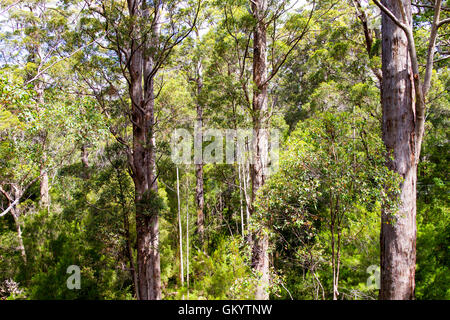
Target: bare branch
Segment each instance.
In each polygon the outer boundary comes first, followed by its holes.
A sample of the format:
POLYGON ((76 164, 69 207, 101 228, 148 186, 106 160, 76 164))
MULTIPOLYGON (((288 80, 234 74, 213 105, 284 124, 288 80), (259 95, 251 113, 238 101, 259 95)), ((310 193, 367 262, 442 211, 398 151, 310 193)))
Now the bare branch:
POLYGON ((37 79, 46 71, 51 68, 58 63, 67 59, 73 56, 73 55, 89 46, 95 42, 96 42, 104 38, 104 36, 103 36, 98 39, 96 39, 85 45, 79 48, 67 56, 61 58, 57 60, 45 68, 41 70, 31 79, 26 82, 26 84, 29 84, 37 79))
POLYGON ((265 84, 269 83, 273 77, 277 74, 279 70, 284 64, 289 56, 303 38, 309 29, 310 24, 313 14, 315 10, 316 3, 317 2, 313 1, 313 6, 310 12, 307 22, 299 36, 298 36, 293 40, 293 44, 287 52, 280 60, 276 65, 275 69, 273 69, 270 75, 265 82, 265 84))
POLYGON ((377 0, 373 0, 374 3, 379 7, 381 11, 391 18, 392 21, 396 24, 403 30, 404 30, 406 34, 408 31, 408 26, 399 20, 397 18, 391 11, 377 0))
POLYGON ((0 218, 1 217, 5 215, 16 205, 17 205, 20 199, 19 197, 18 199, 17 199, 4 211, 0 214, 0 218))
POLYGON ((438 24, 437 22, 437 26, 438 28, 447 23, 450 23, 450 18, 445 18, 447 19, 444 19, 440 21, 439 22, 438 24))
MULTIPOLYGON (((425 8, 434 9, 435 7, 435 6, 424 4, 414 3, 410 3, 414 6, 420 8, 425 8)), ((441 7, 441 10, 444 11, 450 11, 450 8, 448 7, 441 7)))
POLYGON ((426 96, 431 85, 431 80, 434 58, 435 47, 437 35, 437 30, 439 26, 439 20, 441 4, 442 0, 436 0, 436 4, 434 14, 430 35, 428 46, 427 58, 425 75, 423 87, 423 95, 426 96))
POLYGON ((13 7, 20 3, 22 1, 20 0, 19 0, 5 8, 4 10, 0 12, 0 15, 2 15, 8 11, 13 7))
MULTIPOLYGON (((356 0, 354 1, 352 0, 352 4, 354 5, 358 17, 361 22, 364 32, 366 46, 366 50, 370 60, 371 56, 372 58, 372 52, 373 37, 371 31, 368 26, 367 16, 363 10, 361 5, 360 0, 356 0)), ((382 80, 382 73, 380 69, 372 66, 370 68, 377 78, 379 82, 380 84, 382 80)))

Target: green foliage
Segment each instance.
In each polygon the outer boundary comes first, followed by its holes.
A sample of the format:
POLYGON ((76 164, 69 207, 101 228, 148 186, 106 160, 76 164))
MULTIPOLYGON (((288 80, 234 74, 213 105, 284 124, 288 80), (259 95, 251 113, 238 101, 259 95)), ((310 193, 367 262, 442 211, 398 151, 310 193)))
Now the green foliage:
MULTIPOLYGON (((216 241, 214 248, 208 252, 204 252, 200 250, 195 251, 191 258, 192 264, 190 274, 191 283, 189 289, 189 295, 190 299, 208 300, 215 299, 227 300, 231 299, 235 300, 248 299, 252 299, 255 289, 256 279, 252 272, 246 259, 246 255, 241 254, 245 249, 242 244, 241 239, 229 237, 219 237, 216 241)), ((172 298, 180 299, 183 295, 187 296, 187 288, 183 288, 182 290, 178 290, 176 295, 172 298)), ((167 295, 171 296, 171 292, 167 295)))
POLYGON ((148 216, 151 216, 158 215, 160 211, 166 208, 164 201, 158 194, 156 191, 152 190, 148 190, 142 195, 142 199, 137 203, 136 204, 136 210, 148 216))
POLYGON ((378 235, 371 233, 379 223, 378 214, 381 202, 385 207, 390 202, 384 190, 395 190, 400 180, 384 166, 384 150, 382 142, 377 136, 367 136, 362 134, 366 129, 366 121, 355 114, 342 112, 337 114, 323 113, 298 125, 297 129, 292 133, 280 158, 280 169, 261 189, 257 203, 258 213, 255 219, 273 227, 272 237, 278 258, 277 263, 282 268, 289 268, 293 263, 303 269, 303 273, 309 273, 305 284, 291 288, 297 298, 319 298, 318 292, 322 290, 324 296, 329 297, 331 289, 330 263, 337 264, 332 259, 336 254, 342 263, 341 276, 344 280, 344 290, 349 292, 346 298, 355 296, 354 292, 365 277, 365 269, 371 264, 376 264, 378 235), (364 254, 369 250, 371 255, 364 254))
POLYGON ((450 251, 450 225, 448 168, 450 156, 449 151, 449 121, 450 99, 447 95, 441 95, 449 75, 448 71, 442 73, 439 78, 436 76, 431 94, 435 98, 430 106, 427 122, 427 132, 423 145, 421 160, 418 170, 418 182, 417 186, 418 196, 417 219, 418 224, 417 241, 416 298, 421 299, 450 299, 449 281, 450 251))
MULTIPOLYGON (((279 171, 271 174, 259 190, 252 211, 250 164, 205 164, 203 168, 205 240, 201 245, 197 230, 196 176, 195 165, 178 166, 171 161, 171 135, 176 128, 192 129, 200 106, 204 128, 252 128, 255 115, 253 108, 253 31, 256 23, 249 0, 203 1, 196 16, 197 1, 165 0, 164 18, 157 44, 146 47, 143 54, 154 54, 154 126, 146 132, 155 134, 158 190, 137 195, 133 179, 133 134, 137 125, 130 95, 130 75, 127 69, 132 45, 151 38, 153 28, 147 16, 132 16, 123 1, 98 1, 99 6, 81 1, 5 0, 0 5, 0 188, 0 213, 10 206, 15 189, 21 197, 14 210, 0 217, 0 299, 136 299, 133 274, 137 260, 136 212, 159 217, 162 299, 253 299, 259 276, 251 269, 251 248, 248 231, 260 230, 270 236, 270 299, 333 299, 333 273, 339 270, 338 299, 377 299, 378 291, 368 284, 368 267, 379 265, 380 209, 394 211, 400 179, 385 167, 386 157, 381 130, 380 84, 376 74, 381 65, 380 16, 374 5, 362 3, 372 41, 369 48, 354 7, 345 2, 327 0, 315 1, 311 16, 312 1, 300 2, 293 8, 284 0, 269 1, 265 19, 274 19, 267 26, 267 77, 278 71, 268 82, 268 126, 281 130, 279 171), (67 289, 68 266, 79 265, 81 272, 81 290, 67 289), (50 205, 42 209, 40 183, 44 171, 49 179, 50 205), (180 193, 177 199, 177 168, 179 172, 180 193), (181 227, 178 220, 178 199, 181 205, 181 227), (26 263, 20 249, 22 239, 26 254, 26 263), (195 19, 197 25, 187 34, 195 19)), ((416 299, 450 299, 450 221, 448 184, 450 83, 446 45, 449 38, 448 25, 441 26, 431 86, 427 99, 426 133, 418 169, 417 198, 417 248, 416 299)), ((414 34, 420 64, 425 64, 432 10, 423 8, 414 13, 414 34)), ((443 10, 441 20, 449 15, 443 10)))

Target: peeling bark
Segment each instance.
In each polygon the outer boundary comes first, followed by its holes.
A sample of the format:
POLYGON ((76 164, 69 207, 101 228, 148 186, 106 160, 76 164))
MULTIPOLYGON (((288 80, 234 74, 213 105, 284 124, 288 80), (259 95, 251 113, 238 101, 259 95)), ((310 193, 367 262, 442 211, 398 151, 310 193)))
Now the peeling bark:
MULTIPOLYGON (((414 299, 414 283, 416 255, 416 144, 415 92, 412 66, 408 46, 408 38, 404 31, 385 14, 382 15, 382 70, 383 74, 382 89, 383 124, 383 139, 389 154, 393 156, 392 160, 388 157, 388 167, 395 172, 402 176, 404 180, 401 184, 400 204, 397 212, 393 214, 384 210, 382 214, 382 220, 380 240, 381 250, 381 282, 380 299, 414 299)), ((392 1, 384 1, 384 5, 398 18, 402 17, 400 2, 392 1)), ((402 21, 411 26, 411 5, 409 1, 401 0, 406 12, 407 21, 402 21)))

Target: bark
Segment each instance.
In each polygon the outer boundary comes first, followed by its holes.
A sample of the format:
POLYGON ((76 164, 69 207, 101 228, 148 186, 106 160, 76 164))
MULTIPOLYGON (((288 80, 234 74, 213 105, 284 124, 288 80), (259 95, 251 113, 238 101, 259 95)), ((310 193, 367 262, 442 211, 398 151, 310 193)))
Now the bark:
POLYGON ((332 260, 333 282, 333 300, 337 300, 338 294, 339 296, 337 279, 336 266, 336 253, 335 232, 335 213, 333 209, 333 197, 330 197, 330 220, 331 218, 330 224, 331 242, 332 260))
MULTIPOLYGON (((388 158, 388 167, 403 177, 404 181, 401 184, 400 204, 397 212, 393 213, 383 209, 380 240, 381 252, 381 282, 380 299, 413 299, 415 284, 414 280, 416 255, 416 144, 415 91, 411 58, 408 46, 408 38, 405 32, 389 17, 383 12, 382 19, 382 70, 383 74, 382 89, 383 129, 383 139, 389 154, 394 158, 388 158)), ((400 20, 407 25, 411 26, 411 2, 404 0, 399 1, 384 1, 384 5, 400 20), (400 3, 404 6, 407 22, 402 17, 402 11, 400 3)))
POLYGON ((204 223, 205 219, 204 214, 204 199, 203 176, 203 165, 197 163, 196 168, 196 193, 197 215, 197 231, 199 235, 200 243, 202 247, 205 241, 204 228, 204 223))
POLYGON ((416 195, 417 167, 419 160, 425 125, 426 97, 431 84, 431 80, 438 27, 450 22, 450 19, 439 20, 442 1, 437 0, 433 6, 434 14, 429 39, 425 72, 424 83, 421 82, 412 24, 411 11, 411 2, 404 0, 400 0, 395 3, 373 1, 382 10, 383 16, 382 24, 383 42, 383 78, 385 72, 390 78, 383 83, 382 90, 383 118, 383 137, 388 150, 393 154, 394 160, 388 160, 390 168, 400 174, 405 179, 401 185, 400 204, 399 212, 393 216, 386 212, 382 212, 381 253, 381 284, 380 299, 412 299, 414 295, 415 253, 416 231, 416 195))
MULTIPOLYGON (((129 92, 132 104, 133 139, 131 165, 133 169, 133 178, 135 189, 136 222, 137 240, 137 257, 139 296, 140 300, 161 300, 160 265, 159 242, 159 231, 158 208, 151 208, 148 204, 152 197, 156 197, 158 189, 156 176, 154 122, 154 88, 153 69, 154 63, 152 54, 154 50, 148 50, 150 46, 157 46, 156 39, 159 32, 160 2, 155 2, 156 13, 153 20, 152 38, 143 45, 138 22, 133 27, 134 31, 130 47, 132 53, 129 59, 129 92)), ((142 18, 147 12, 144 4, 139 1, 129 0, 128 5, 130 14, 138 19, 142 18)))
MULTIPOLYGON (((266 130, 268 119, 267 72, 267 45, 265 15, 267 8, 267 4, 265 0, 256 0, 252 2, 252 10, 255 21, 255 25, 253 35, 253 80, 255 87, 253 94, 252 110, 253 114, 254 143, 253 150, 254 155, 253 162, 251 166, 252 188, 252 204, 255 199, 258 189, 264 184, 267 173, 267 153, 268 139, 266 130)), ((258 284, 256 291, 255 298, 259 300, 268 299, 269 267, 268 244, 268 236, 261 229, 253 235, 252 258, 252 267, 261 275, 261 279, 258 284)))
MULTIPOLYGON (((200 242, 200 246, 203 246, 204 242, 204 223, 205 219, 204 214, 204 198, 203 175, 203 163, 199 163, 195 165, 196 179, 196 194, 197 216, 197 231, 199 235, 200 242)), ((197 63, 197 80, 196 78, 197 86, 197 121, 198 131, 200 134, 203 126, 203 107, 201 99, 201 95, 203 86, 203 66, 200 57, 197 63)), ((197 141, 202 141, 202 135, 196 138, 197 141)), ((203 148, 201 143, 197 148, 203 148)), ((199 35, 197 30, 197 40, 199 35)))
POLYGON ((251 244, 250 223, 250 206, 249 208, 250 201, 250 197, 248 193, 248 187, 250 179, 248 159, 246 159, 244 163, 242 168, 243 172, 242 171, 243 177, 243 190, 245 202, 246 215, 247 227, 247 240, 249 244, 251 244))

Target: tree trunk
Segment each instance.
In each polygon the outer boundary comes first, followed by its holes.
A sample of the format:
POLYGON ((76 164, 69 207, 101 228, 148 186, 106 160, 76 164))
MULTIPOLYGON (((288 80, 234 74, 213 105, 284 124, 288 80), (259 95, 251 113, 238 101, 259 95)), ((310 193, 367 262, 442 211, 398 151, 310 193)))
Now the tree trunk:
MULTIPOLYGON (((138 252, 137 251, 139 287, 140 299, 147 300, 161 299, 160 270, 159 241, 159 231, 158 208, 148 207, 152 197, 156 197, 158 192, 155 170, 154 139, 151 133, 153 110, 150 117, 147 113, 143 114, 139 110, 134 110, 134 121, 137 123, 133 125, 133 154, 135 194, 136 214, 137 242, 138 252)), ((150 99, 150 103, 145 104, 144 110, 148 111, 153 108, 153 99, 150 99)))
POLYGON ((243 182, 243 190, 245 202, 246 215, 247 229, 247 233, 246 238, 248 243, 251 244, 252 242, 250 231, 250 207, 249 205, 251 204, 250 197, 248 193, 248 186, 250 183, 250 170, 249 166, 248 159, 246 159, 243 164, 242 168, 243 182))
POLYGON ((200 246, 203 246, 205 240, 204 233, 204 219, 205 221, 204 212, 204 199, 203 176, 203 164, 196 164, 196 193, 197 215, 197 229, 199 236, 200 246))
MULTIPOLYGON (((267 46, 265 16, 267 5, 266 0, 256 0, 252 2, 252 10, 255 21, 255 25, 253 35, 253 79, 255 87, 253 94, 253 126, 254 132, 253 159, 253 163, 251 167, 252 187, 252 203, 254 202, 258 189, 264 184, 267 173, 267 155, 268 139, 266 130, 268 122, 267 79, 267 63, 266 52, 267 46)), ((262 276, 257 287, 255 298, 260 300, 269 298, 268 292, 269 272, 268 239, 267 234, 261 229, 253 235, 252 258, 252 267, 262 276)))
MULTIPOLYGON (((197 231, 199 235, 200 245, 202 247, 204 243, 204 198, 203 175, 203 162, 195 164, 196 178, 196 194, 197 216, 197 231)), ((202 150, 202 135, 201 135, 203 124, 203 107, 201 99, 201 95, 203 86, 203 67, 200 57, 197 63, 197 98, 197 131, 199 135, 196 137, 196 141, 199 141, 199 145, 195 146, 200 149, 200 153, 202 150)), ((199 37, 197 30, 197 41, 199 37)))
POLYGON ((20 223, 19 218, 19 214, 17 209, 15 208, 13 208, 11 212, 14 219, 16 229, 18 237, 19 245, 19 249, 23 260, 26 265, 27 261, 27 260, 25 248, 23 241, 22 232, 20 223))
POLYGON ((40 182, 40 204, 41 208, 49 209, 50 202, 49 191, 49 179, 47 171, 43 168, 42 168, 40 173, 41 177, 40 182))
MULTIPOLYGON (((43 54, 41 46, 40 39, 35 39, 38 41, 30 43, 27 47, 29 54, 28 60, 33 63, 38 67, 35 74, 30 75, 30 79, 32 79, 36 76, 37 77, 34 82, 34 90, 36 94, 37 109, 40 113, 45 104, 44 91, 44 84, 42 81, 42 75, 38 75, 38 70, 42 67, 45 62, 41 60, 44 55, 43 54)), ((42 161, 40 171, 40 207, 48 209, 50 204, 49 191, 49 182, 48 173, 46 169, 46 162, 47 158, 45 144, 46 146, 47 134, 47 129, 42 129, 39 133, 39 142, 42 148, 42 161)), ((33 14, 32 10, 30 7, 31 14, 33 14)), ((33 26, 36 27, 36 26, 33 22, 33 26)))
POLYGON ((186 185, 186 275, 187 295, 187 300, 189 300, 189 280, 190 282, 189 275, 189 192, 188 190, 189 180, 186 185))
MULTIPOLYGON (((24 263, 26 264, 27 262, 27 257, 25 247, 23 241, 22 232, 19 218, 20 214, 19 210, 16 205, 12 207, 11 211, 14 221, 18 237, 19 245, 19 249, 24 263)), ((13 186, 14 192, 14 200, 16 199, 20 199, 24 192, 20 192, 18 187, 17 186, 13 186)))
POLYGON ((88 152, 86 147, 87 146, 83 144, 81 147, 81 160, 83 168, 83 173, 82 175, 84 179, 88 179, 90 178, 89 169, 88 156, 88 152))
MULTIPOLYGON (((153 68, 154 64, 152 55, 153 50, 148 50, 152 46, 156 46, 156 41, 159 31, 160 1, 154 3, 156 12, 153 23, 152 38, 143 45, 138 22, 134 25, 135 37, 131 39, 131 56, 128 68, 130 81, 129 90, 132 106, 133 137, 132 158, 133 178, 135 186, 136 225, 137 237, 137 259, 139 294, 140 300, 157 300, 161 298, 159 239, 159 230, 158 209, 149 206, 153 197, 157 197, 158 188, 157 183, 155 154, 154 117, 154 90, 153 68)), ((130 0, 128 4, 130 15, 140 19, 148 12, 143 2, 130 0)))
POLYGON ((239 192, 240 198, 239 196, 240 204, 240 210, 241 228, 241 232, 243 239, 245 236, 245 225, 244 221, 243 204, 243 187, 241 171, 241 165, 242 164, 238 163, 238 172, 239 188, 239 192))
POLYGON ((180 277, 181 285, 183 288, 184 284, 184 268, 183 253, 182 236, 182 232, 181 211, 181 203, 179 187, 179 170, 177 166, 176 170, 177 180, 177 196, 178 212, 177 219, 178 217, 179 236, 179 240, 180 260, 180 277))
MULTIPOLYGON (((44 128, 39 134, 41 144, 43 149, 42 154, 42 162, 40 172, 40 207, 48 210, 50 205, 49 188, 49 180, 48 173, 46 169, 46 164, 47 156, 45 147, 47 138, 47 132, 44 128)), ((35 89, 37 96, 38 107, 40 111, 45 102, 44 99, 44 90, 42 82, 38 78, 35 82, 35 89)), ((37 51, 41 51, 39 45, 37 51)))
MULTIPOLYGON (((408 40, 404 31, 397 26, 387 15, 382 13, 382 71, 383 75, 382 86, 383 132, 383 139, 389 154, 393 159, 388 158, 388 167, 403 177, 403 181, 400 186, 401 190, 399 207, 397 212, 393 213, 383 209, 382 216, 380 241, 381 251, 381 282, 380 299, 414 299, 414 282, 416 255, 416 170, 415 147, 416 143, 415 128, 414 99, 415 95, 411 62, 408 47, 408 40)), ((384 5, 399 19, 409 25, 411 24, 411 1, 401 0, 398 2, 394 1, 383 1, 384 5), (403 21, 401 8, 399 2, 403 4, 408 21, 403 21)))

